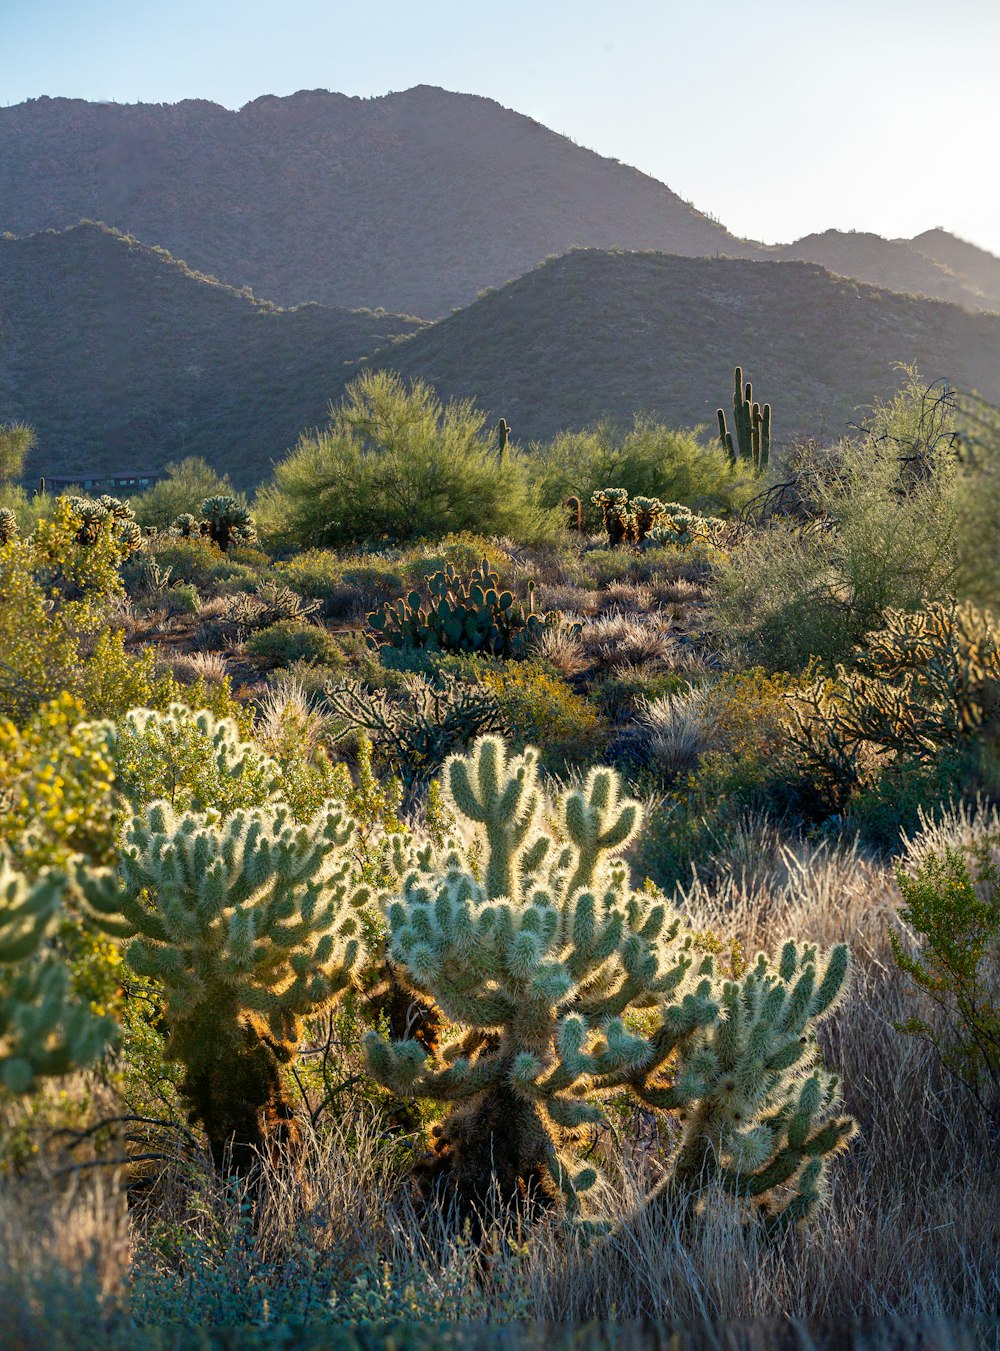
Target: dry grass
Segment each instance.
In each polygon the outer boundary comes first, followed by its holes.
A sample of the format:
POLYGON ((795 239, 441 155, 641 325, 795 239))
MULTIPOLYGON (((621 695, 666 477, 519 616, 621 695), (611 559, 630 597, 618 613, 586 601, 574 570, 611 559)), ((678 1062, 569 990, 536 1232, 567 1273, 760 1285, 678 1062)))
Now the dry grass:
MULTIPOLYGON (((487 1218, 488 1242, 475 1244, 450 1214, 416 1212, 404 1178, 413 1143, 387 1132, 379 1112, 359 1098, 348 1102, 341 1116, 310 1136, 301 1177, 267 1173, 260 1222, 251 1230, 238 1198, 207 1173, 168 1171, 153 1199, 126 1219, 119 1191, 94 1179, 74 1191, 49 1193, 8 1184, 0 1196, 0 1296, 61 1289, 63 1304, 116 1291, 138 1320, 179 1317, 192 1322, 229 1321, 367 1320, 610 1320, 653 1319, 720 1329, 715 1345, 782 1346, 780 1319, 797 1319, 796 1347, 819 1346, 809 1327, 843 1327, 848 1319, 943 1320, 929 1340, 904 1335, 911 1322, 890 1324, 881 1345, 984 1346, 954 1320, 992 1316, 1000 1306, 1000 1169, 963 1088, 943 1073, 932 1047, 894 1032, 893 1023, 913 1010, 915 996, 893 963, 888 938, 900 901, 891 869, 845 847, 791 845, 772 830, 755 851, 752 830, 718 854, 716 883, 694 882, 680 900, 694 922, 753 952, 776 949, 787 936, 850 944, 854 960, 852 990, 820 1032, 828 1060, 842 1071, 846 1105, 859 1121, 860 1135, 834 1169, 829 1205, 813 1225, 769 1246, 721 1198, 694 1232, 641 1205, 658 1152, 670 1144, 669 1123, 657 1135, 625 1134, 625 1149, 600 1146, 608 1170, 596 1200, 617 1226, 611 1235, 588 1246, 567 1238, 556 1223, 535 1223, 503 1207, 487 1218), (761 1340, 727 1341, 729 1320, 754 1320, 761 1340)), ((930 827, 911 849, 980 837, 997 824, 996 815, 967 813, 930 827)))
POLYGON ((649 672, 682 668, 688 657, 678 640, 663 629, 658 615, 644 615, 613 610, 586 624, 581 635, 585 651, 599 669, 613 670, 629 663, 641 664, 649 672))
POLYGON ((209 684, 221 684, 228 674, 228 663, 221 652, 211 651, 197 651, 189 653, 172 653, 166 659, 177 678, 186 683, 192 683, 200 678, 209 684))

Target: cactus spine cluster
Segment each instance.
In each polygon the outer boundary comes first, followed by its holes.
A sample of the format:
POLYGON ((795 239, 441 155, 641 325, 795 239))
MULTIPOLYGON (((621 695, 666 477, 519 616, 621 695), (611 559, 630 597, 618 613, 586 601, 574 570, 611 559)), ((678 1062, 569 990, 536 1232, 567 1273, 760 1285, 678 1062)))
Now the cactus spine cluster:
POLYGON ((367 899, 350 849, 355 827, 338 803, 331 800, 308 825, 297 826, 283 804, 236 812, 223 824, 216 813, 178 815, 162 800, 126 825, 118 879, 80 870, 77 882, 98 924, 111 935, 129 940, 125 959, 136 972, 160 980, 165 988, 168 1053, 183 1064, 182 1095, 205 1129, 215 1162, 222 1166, 229 1155, 236 1172, 250 1172, 259 1151, 292 1150, 299 1139, 282 1082, 280 1067, 294 1057, 303 1034, 302 1019, 329 1006, 347 987, 362 956, 360 908, 367 899))
POLYGON ((558 611, 540 615, 534 608, 534 583, 530 583, 527 609, 511 592, 504 589, 486 557, 467 579, 460 577, 452 564, 425 579, 430 596, 427 605, 416 590, 367 617, 375 636, 369 640, 376 647, 383 644, 396 648, 423 648, 459 652, 478 652, 500 657, 523 656, 530 639, 540 636, 546 627, 559 621, 558 611))
POLYGON ((728 429, 725 411, 721 408, 717 410, 721 445, 728 455, 731 463, 735 465, 739 459, 750 465, 755 474, 762 474, 768 465, 771 440, 771 408, 769 404, 761 405, 753 400, 753 391, 750 381, 744 387, 742 367, 736 367, 734 373, 733 414, 737 438, 735 447, 732 434, 728 429))
POLYGON ((32 1090, 39 1078, 60 1075, 85 1067, 97 1059, 113 1035, 114 1022, 109 1018, 93 1014, 88 1004, 73 996, 68 969, 46 948, 60 912, 67 879, 62 873, 48 869, 31 882, 0 855, 0 1086, 15 1094, 32 1090))
POLYGON ((712 1180, 793 1220, 804 1217, 819 1199, 821 1164, 850 1134, 850 1121, 831 1117, 837 1083, 820 1068, 808 1023, 831 1008, 847 976, 846 948, 821 959, 815 950, 787 946, 774 970, 763 956, 739 982, 720 979, 714 961, 660 895, 632 890, 620 854, 640 826, 641 808, 623 797, 617 776, 609 769, 593 769, 582 787, 561 795, 548 826, 535 751, 511 758, 501 740, 486 736, 467 757, 452 757, 445 769, 445 796, 468 839, 451 841, 441 852, 398 849, 399 889, 387 901, 391 958, 412 990, 435 1001, 456 1030, 431 1056, 418 1041, 389 1043, 372 1032, 365 1045, 374 1077, 404 1097, 426 1097, 450 1106, 436 1133, 432 1167, 446 1171, 461 1197, 478 1202, 495 1183, 508 1196, 524 1192, 556 1202, 575 1215, 597 1174, 573 1155, 579 1131, 601 1120, 600 1098, 628 1089, 649 1105, 687 1117, 683 1144, 657 1199, 712 1180), (623 1020, 626 1013, 657 1009, 651 1034, 638 1034, 623 1020))

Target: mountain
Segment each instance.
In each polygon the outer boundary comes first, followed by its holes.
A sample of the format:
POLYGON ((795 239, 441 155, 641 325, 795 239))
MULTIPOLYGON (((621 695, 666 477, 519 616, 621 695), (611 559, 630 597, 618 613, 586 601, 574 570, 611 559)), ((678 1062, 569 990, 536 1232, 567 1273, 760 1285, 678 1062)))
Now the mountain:
POLYGON ((236 113, 204 100, 167 105, 124 105, 44 98, 0 109, 0 228, 18 235, 74 225, 82 218, 104 221, 238 287, 246 285, 282 305, 313 301, 352 308, 370 306, 435 318, 469 302, 482 290, 519 276, 547 257, 579 246, 651 249, 687 255, 747 255, 752 250, 653 178, 588 150, 489 99, 423 86, 368 100, 320 90, 254 100, 236 113))
POLYGON ((741 363, 760 397, 773 403, 777 439, 840 434, 875 396, 888 393, 898 382, 897 362, 916 363, 927 380, 943 377, 1000 402, 1000 316, 969 313, 956 305, 898 294, 840 277, 809 263, 687 258, 649 253, 578 251, 547 262, 525 276, 371 358, 373 363, 428 380, 446 397, 473 397, 492 419, 506 417, 521 444, 606 417, 627 424, 635 410, 646 410, 675 424, 715 424, 715 409, 729 404, 733 366, 741 363))
MULTIPOLYGON (((790 245, 780 246, 769 252, 770 256, 785 260, 813 262, 840 276, 850 277, 890 290, 942 299, 975 310, 1000 310, 1000 294, 988 297, 972 277, 965 273, 958 274, 952 266, 917 246, 916 241, 890 240, 869 232, 829 230, 807 236, 790 245)), ((968 246, 986 259, 991 256, 968 246)))
POLYGON ((325 422, 329 399, 342 388, 348 366, 393 338, 419 330, 422 321, 391 314, 332 309, 313 304, 283 310, 194 273, 167 253, 91 223, 62 232, 0 238, 0 422, 21 419, 34 425, 40 442, 27 469, 30 475, 103 470, 156 470, 172 459, 198 453, 245 486, 257 482, 305 427, 325 422))
POLYGON ((1000 310, 1000 258, 937 227, 913 238, 912 245, 924 254, 949 268, 956 275, 966 280, 970 286, 978 288, 990 303, 990 308, 1000 310))

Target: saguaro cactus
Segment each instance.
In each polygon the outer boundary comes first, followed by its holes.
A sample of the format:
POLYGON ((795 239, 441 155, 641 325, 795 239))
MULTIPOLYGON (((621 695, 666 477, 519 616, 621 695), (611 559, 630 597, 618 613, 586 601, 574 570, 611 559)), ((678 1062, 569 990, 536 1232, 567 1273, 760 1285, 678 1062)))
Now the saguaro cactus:
POLYGON ((737 436, 738 454, 727 425, 725 410, 717 409, 721 446, 727 451, 731 464, 736 464, 738 458, 748 463, 756 474, 762 474, 768 464, 771 440, 771 408, 769 404, 761 405, 753 401, 753 391, 750 381, 744 387, 742 368, 736 367, 734 373, 733 415, 737 436))
POLYGON ((279 1069, 295 1055, 302 1035, 302 1019, 328 1006, 348 985, 362 954, 360 907, 369 896, 358 880, 350 848, 355 827, 338 803, 330 801, 308 826, 295 826, 285 805, 236 812, 222 824, 215 813, 178 815, 161 800, 125 827, 120 883, 82 872, 78 884, 105 931, 129 940, 125 960, 140 974, 156 977, 165 985, 169 1054, 185 1066, 180 1090, 206 1131, 214 1158, 221 1166, 229 1149, 235 1170, 249 1172, 257 1150, 294 1147, 298 1137, 279 1069))
POLYGON ((703 1172, 739 1193, 764 1200, 775 1213, 786 1209, 783 1188, 798 1180, 800 1198, 787 1217, 801 1219, 819 1195, 816 1163, 846 1138, 850 1123, 827 1121, 835 1090, 818 1065, 807 1023, 829 1009, 844 980, 846 949, 820 961, 813 949, 786 948, 774 973, 763 957, 740 982, 721 980, 712 957, 658 893, 632 891, 620 854, 641 824, 640 805, 623 797, 614 771, 598 768, 546 813, 535 751, 511 758, 501 740, 486 736, 467 757, 453 757, 445 767, 444 793, 463 834, 440 850, 396 846, 400 888, 387 899, 391 959, 414 990, 435 1000, 455 1031, 431 1056, 417 1041, 389 1043, 372 1032, 365 1043, 373 1075, 400 1095, 430 1098, 449 1106, 434 1139, 430 1168, 447 1175, 463 1199, 481 1201, 494 1183, 509 1197, 523 1191, 577 1211, 596 1174, 576 1158, 573 1146, 581 1127, 601 1121, 600 1098, 627 1089, 648 1103, 691 1119, 668 1185, 684 1193, 712 1150, 720 1168, 703 1172), (623 1021, 626 1012, 658 1008, 652 1033, 640 1036, 623 1021), (813 1066, 820 1093, 800 1087, 802 1071, 813 1066))
POLYGON ((502 462, 505 452, 509 444, 511 429, 505 418, 501 417, 498 422, 496 427, 498 446, 497 458, 498 462, 502 462))
POLYGON ((73 996, 67 968, 45 947, 56 922, 66 884, 64 874, 48 869, 31 882, 0 855, 0 1085, 16 1094, 32 1089, 39 1078, 60 1075, 86 1066, 96 1060, 114 1034, 114 1020, 93 1014, 87 1003, 73 996))

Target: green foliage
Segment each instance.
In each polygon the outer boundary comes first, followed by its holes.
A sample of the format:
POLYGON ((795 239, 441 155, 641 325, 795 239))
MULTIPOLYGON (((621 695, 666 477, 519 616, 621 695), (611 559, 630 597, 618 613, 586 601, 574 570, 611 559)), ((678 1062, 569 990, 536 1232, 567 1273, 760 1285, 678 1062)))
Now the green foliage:
POLYGON ((480 653, 500 657, 523 656, 530 641, 561 620, 557 611, 542 615, 534 610, 534 586, 530 583, 527 609, 512 593, 501 588, 499 576, 492 571, 486 557, 467 579, 461 578, 452 564, 425 579, 430 598, 427 604, 416 590, 367 617, 374 634, 373 645, 384 643, 393 648, 426 648, 443 651, 480 653))
POLYGON ((372 692, 357 683, 344 682, 328 685, 325 694, 328 705, 343 723, 342 735, 359 728, 369 735, 380 758, 412 794, 441 770, 447 757, 483 733, 503 730, 505 725, 496 693, 441 671, 432 680, 413 675, 407 677, 404 697, 393 697, 384 691, 372 692))
POLYGON ((546 768, 556 774, 589 764, 602 755, 609 739, 609 730, 590 703, 577 693, 553 670, 541 661, 530 660, 500 669, 484 667, 477 678, 493 693, 512 744, 522 750, 529 744, 542 746, 541 757, 546 768))
POLYGON ((393 373, 364 372, 348 388, 325 431, 301 439, 296 449, 276 467, 273 483, 260 491, 254 505, 262 535, 282 547, 340 546, 369 541, 398 542, 443 536, 464 529, 528 539, 548 530, 545 515, 536 508, 523 457, 509 448, 500 463, 482 416, 467 401, 441 404, 423 381, 407 385, 393 373))
POLYGON ((738 458, 752 468, 754 474, 759 475, 765 471, 769 460, 771 437, 771 408, 769 404, 761 405, 753 401, 752 385, 748 382, 743 387, 743 373, 741 367, 735 367, 734 376, 733 412, 738 444, 738 457, 732 435, 727 428, 725 411, 721 408, 717 411, 721 446, 727 453, 731 463, 736 466, 738 458))
POLYGON ((736 982, 718 978, 714 960, 656 891, 633 892, 620 856, 640 826, 641 806, 623 797, 614 771, 597 768, 546 812, 534 750, 510 759, 502 741, 487 736, 466 758, 452 757, 445 770, 446 805, 465 829, 441 848, 400 848, 396 857, 400 886, 387 903, 391 956, 415 991, 434 999, 455 1028, 450 1040, 430 1054, 415 1040, 390 1044, 373 1032, 365 1041, 373 1074, 396 1092, 452 1104, 436 1133, 434 1152, 462 1196, 483 1199, 494 1179, 508 1196, 523 1188, 577 1212, 597 1173, 574 1157, 572 1143, 584 1127, 601 1121, 599 1098, 628 1089, 653 1108, 679 1113, 685 1124, 680 1148, 652 1203, 695 1193, 709 1180, 758 1203, 769 1223, 780 1225, 806 1218, 820 1200, 823 1167, 854 1129, 850 1119, 835 1116, 836 1082, 820 1065, 810 1023, 830 1010, 844 985, 849 957, 841 946, 822 959, 814 949, 788 942, 774 965, 763 956, 736 982), (639 1009, 655 1010, 651 1035, 637 1033, 624 1015, 639 1009))
POLYGON ((138 974, 163 982, 169 1030, 168 1054, 184 1065, 180 1092, 205 1129, 216 1164, 224 1164, 228 1149, 238 1172, 251 1170, 257 1149, 286 1151, 297 1144, 294 1114, 286 1098, 279 1067, 294 1057, 303 1035, 303 1019, 329 1006, 349 983, 362 954, 360 909, 368 896, 357 880, 351 845, 356 828, 339 803, 329 801, 310 823, 296 826, 287 807, 279 805, 237 811, 222 823, 217 813, 177 815, 167 802, 156 802, 124 827, 119 879, 81 868, 75 878, 97 921, 111 935, 127 939, 126 961, 138 974))
POLYGON ((256 664, 266 668, 288 666, 297 661, 333 665, 343 658, 335 637, 324 628, 299 619, 282 619, 254 632, 245 645, 247 657, 256 664))
POLYGON ((15 423, 0 424, 0 482, 7 482, 19 478, 22 474, 25 460, 29 452, 35 447, 37 440, 34 430, 24 423, 15 423))
POLYGON ((897 880, 905 903, 899 915, 917 937, 916 953, 898 933, 890 933, 896 964, 941 1012, 944 1026, 915 1015, 896 1027, 901 1032, 928 1037, 939 1050, 947 1067, 956 1073, 988 1109, 1000 1118, 1000 989, 997 978, 1000 967, 1000 875, 987 841, 968 854, 949 847, 941 854, 927 853, 912 872, 898 868, 897 880))
POLYGON ((852 655, 851 667, 839 664, 832 679, 819 674, 792 694, 789 735, 814 778, 824 786, 833 807, 840 808, 865 777, 865 768, 875 757, 881 764, 889 757, 928 765, 946 751, 956 751, 1000 716, 1000 627, 993 615, 972 605, 935 602, 916 612, 886 611, 883 628, 869 634, 852 655))
POLYGON ((534 448, 540 498, 545 507, 556 508, 573 495, 584 505, 586 527, 594 529, 601 517, 592 505, 594 494, 609 484, 616 484, 631 496, 647 494, 663 501, 682 501, 696 508, 731 508, 741 504, 749 492, 742 468, 733 466, 717 445, 705 445, 695 431, 676 430, 646 417, 638 417, 629 432, 607 422, 585 432, 561 432, 552 442, 534 448))
MULTIPOLYGON (((195 512, 206 498, 232 494, 232 485, 227 476, 221 476, 201 457, 190 456, 167 464, 165 478, 131 499, 136 521, 143 527, 154 527, 164 531, 182 514, 195 512)), ((191 521, 198 528, 193 515, 191 521)))
POLYGON ((31 1090, 39 1078, 62 1075, 91 1064, 102 1052, 114 1033, 113 1019, 93 1014, 88 1003, 73 996, 68 968, 53 954, 49 941, 56 927, 66 882, 65 874, 47 869, 31 881, 0 853, 0 1088, 17 1095, 31 1090))

